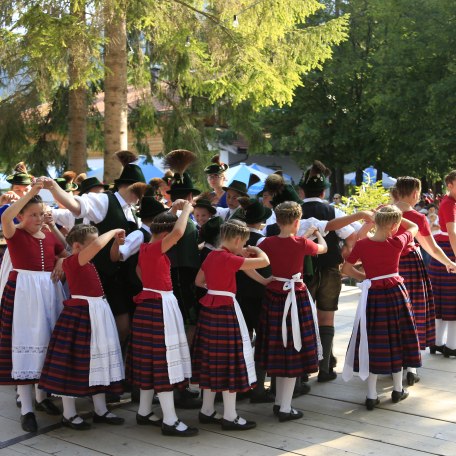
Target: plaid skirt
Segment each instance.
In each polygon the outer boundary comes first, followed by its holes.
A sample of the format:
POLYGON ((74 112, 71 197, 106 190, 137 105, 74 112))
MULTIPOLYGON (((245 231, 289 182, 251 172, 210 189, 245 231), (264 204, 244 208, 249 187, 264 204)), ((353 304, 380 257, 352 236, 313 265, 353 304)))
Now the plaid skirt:
MULTIPOLYGON (((448 273, 446 267, 435 259, 431 257, 429 268, 429 277, 431 281, 435 304, 435 318, 447 321, 456 321, 456 275, 448 273)), ((439 241, 438 244, 446 254, 450 260, 455 261, 455 257, 449 241, 439 241)))
MULTIPOLYGON (((400 372, 403 367, 421 367, 421 358, 419 342, 411 304, 407 291, 402 283, 397 286, 386 289, 370 289, 368 294, 366 312, 366 322, 369 351, 369 372, 376 374, 388 374, 400 372)), ((355 350, 354 371, 358 372, 359 331, 355 350)))
POLYGON ((287 292, 283 293, 267 290, 264 300, 257 334, 255 350, 255 360, 270 376, 287 377, 292 378, 318 371, 318 361, 317 342, 312 311, 306 290, 296 291, 299 321, 301 330, 302 348, 300 352, 296 351, 293 345, 293 339, 290 312, 287 316, 287 347, 283 346, 282 331, 282 321, 287 292))
POLYGON ((211 308, 202 306, 200 312, 192 345, 192 382, 198 383, 201 389, 208 389, 218 392, 224 391, 237 392, 244 392, 249 390, 253 387, 249 383, 247 370, 244 356, 242 339, 238 321, 233 305, 211 308))
POLYGON ((435 308, 432 287, 423 260, 419 251, 413 251, 400 258, 399 269, 399 273, 404 279, 404 284, 409 294, 414 315, 421 350, 425 350, 427 347, 435 345, 435 308))
POLYGON ((129 349, 127 354, 126 367, 126 376, 131 384, 145 390, 153 389, 157 392, 164 392, 171 391, 176 387, 185 387, 187 383, 186 381, 174 384, 170 384, 167 364, 163 314, 162 305, 162 298, 157 299, 152 299, 138 303, 133 317, 129 349))
POLYGON ((109 392, 119 394, 123 392, 122 382, 116 382, 103 386, 89 386, 91 330, 91 323, 88 305, 72 306, 66 305, 61 313, 53 331, 39 383, 39 388, 43 389, 50 393, 57 395, 76 397, 90 396, 96 394, 109 392))

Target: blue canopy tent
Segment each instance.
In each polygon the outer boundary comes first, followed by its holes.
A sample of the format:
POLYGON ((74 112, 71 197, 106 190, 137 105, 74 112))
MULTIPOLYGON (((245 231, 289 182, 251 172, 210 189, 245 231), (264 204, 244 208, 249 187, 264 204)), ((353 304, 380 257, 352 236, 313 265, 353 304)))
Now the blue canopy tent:
MULTIPOLYGON (((363 182, 367 183, 368 182, 375 183, 377 176, 377 170, 372 166, 364 169, 363 172, 363 182)), ((383 172, 382 175, 382 184, 384 188, 389 188, 395 185, 396 179, 383 172)), ((356 172, 352 172, 344 175, 344 185, 356 185, 356 172)))
POLYGON ((260 182, 253 185, 247 190, 250 195, 256 195, 262 190, 264 186, 264 182, 268 175, 244 163, 239 163, 241 164, 229 168, 225 173, 228 186, 233 180, 244 182, 247 186, 251 175, 254 174, 260 178, 260 182))
MULTIPOLYGON (((268 175, 271 174, 275 173, 277 170, 260 165, 256 164, 258 163, 254 163, 248 166, 263 173, 268 175)), ((292 180, 291 176, 287 174, 283 173, 282 174, 283 177, 286 182, 291 182, 292 180)))

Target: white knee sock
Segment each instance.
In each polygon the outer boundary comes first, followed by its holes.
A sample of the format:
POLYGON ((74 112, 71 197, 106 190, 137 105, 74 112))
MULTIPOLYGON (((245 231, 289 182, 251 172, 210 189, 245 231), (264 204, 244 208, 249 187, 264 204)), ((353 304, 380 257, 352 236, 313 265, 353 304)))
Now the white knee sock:
POLYGON ((401 371, 396 373, 394 373, 392 374, 393 380, 393 390, 399 392, 400 392, 403 390, 402 381, 403 372, 401 368, 401 371))
POLYGON ((447 338, 446 345, 449 349, 453 350, 456 349, 456 321, 448 321, 447 324, 447 338))
MULTIPOLYGON (((106 398, 105 393, 98 393, 100 394, 93 395, 92 398, 93 402, 94 410, 97 415, 101 416, 105 415, 108 410, 106 403, 106 398)), ((109 413, 107 416, 110 417, 109 413)))
POLYGON ((377 399, 377 396, 378 397, 376 388, 377 384, 377 374, 369 373, 369 375, 367 381, 367 398, 370 399, 377 399))
POLYGON ((202 394, 203 398, 202 406, 201 411, 204 415, 210 416, 214 413, 215 409, 215 400, 216 392, 212 392, 212 391, 208 389, 204 389, 202 394))
POLYGON ((436 331, 436 346, 440 346, 445 345, 446 339, 447 321, 443 321, 442 319, 435 319, 436 331))
POLYGON ((280 382, 282 387, 281 395, 280 412, 290 413, 291 409, 291 403, 295 385, 296 381, 296 378, 291 378, 283 377, 280 382))
POLYGON ((47 394, 46 391, 43 390, 38 388, 38 384, 35 384, 35 396, 37 403, 41 403, 43 400, 47 398, 47 394))
MULTIPOLYGON (((62 397, 63 413, 64 418, 68 420, 76 416, 77 416, 77 414, 75 402, 75 398, 71 397, 62 397)), ((78 417, 72 421, 72 423, 77 424, 81 423, 83 421, 81 417, 78 417)))
POLYGON ((141 389, 140 390, 140 399, 138 411, 137 413, 142 416, 146 416, 150 414, 152 411, 152 405, 154 393, 154 389, 147 390, 141 389))
POLYGON ((275 405, 279 405, 280 407, 282 400, 283 384, 282 379, 283 381, 283 377, 277 377, 275 378, 276 386, 275 401, 275 405))
POLYGON ((417 369, 412 367, 408 367, 407 370, 407 372, 410 372, 414 374, 417 374, 417 369))
MULTIPOLYGON (((174 400, 174 395, 172 391, 168 392, 164 392, 158 393, 160 404, 163 414, 163 423, 164 423, 170 426, 174 425, 178 419, 175 411, 174 400)), ((178 431, 184 431, 188 427, 182 422, 180 422, 177 428, 178 431)))
MULTIPOLYGON (((223 402, 224 408, 223 418, 228 421, 234 421, 238 415, 236 409, 236 393, 231 393, 228 391, 222 391, 223 398, 223 402)), ((241 424, 245 424, 246 420, 242 418, 239 418, 238 423, 241 424)))
POLYGON ((33 384, 27 384, 25 385, 17 385, 17 391, 18 395, 21 402, 21 414, 24 415, 30 412, 34 412, 33 405, 33 384))

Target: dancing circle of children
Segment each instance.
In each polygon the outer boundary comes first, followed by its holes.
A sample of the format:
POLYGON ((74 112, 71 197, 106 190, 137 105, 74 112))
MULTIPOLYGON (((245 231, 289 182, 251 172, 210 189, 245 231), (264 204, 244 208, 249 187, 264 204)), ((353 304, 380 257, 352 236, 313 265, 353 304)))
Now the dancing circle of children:
MULTIPOLYGON (((411 243, 402 251, 399 264, 399 273, 403 277, 405 285, 409 294, 414 314, 421 350, 430 347, 431 352, 435 353, 437 344, 442 350, 442 319, 435 320, 435 307, 433 289, 420 250, 421 246, 431 257, 445 267, 448 273, 455 270, 456 264, 452 262, 434 239, 426 216, 412 209, 420 199, 421 191, 421 183, 419 179, 412 177, 406 176, 398 178, 394 187, 391 192, 396 206, 402 211, 403 217, 417 224, 418 232, 415 237, 419 244, 411 243), (439 340, 436 344, 436 326, 439 340)), ((407 367, 407 383, 410 387, 420 380, 415 368, 407 367)), ((398 234, 402 234, 405 228, 399 227, 398 234)))
MULTIPOLYGON (((6 239, 13 267, 3 291, 0 312, 0 385, 16 385, 21 404, 21 425, 26 432, 37 432, 37 424, 33 404, 33 385, 38 384, 52 331, 60 313, 65 295, 61 282, 61 261, 68 255, 63 246, 50 231, 42 230, 45 212, 43 203, 38 193, 44 185, 39 181, 34 181, 30 190, 4 211, 1 217, 3 232, 6 239), (17 226, 14 222, 15 216, 19 222, 17 226)), ((35 407, 37 411, 44 410, 49 414, 60 415, 60 410, 46 396, 45 392, 35 388, 35 407)))
POLYGON ((323 237, 314 226, 303 236, 297 236, 303 211, 298 203, 289 201, 278 204, 275 208, 276 220, 281 232, 276 236, 267 237, 261 244, 261 249, 269 256, 273 278, 267 286, 258 328, 255 349, 255 361, 270 375, 276 378, 276 394, 273 412, 280 422, 299 419, 303 416, 302 412, 294 409, 291 404, 296 378, 318 371, 319 361, 322 357, 322 349, 318 331, 317 312, 312 299, 302 279, 305 255, 320 255, 326 253, 327 245, 323 237), (311 234, 315 234, 318 244, 306 238, 311 234))
POLYGON ((126 370, 127 378, 133 386, 140 388, 140 402, 136 418, 137 424, 161 427, 162 435, 175 436, 195 436, 199 429, 188 426, 178 419, 175 410, 173 391, 174 387, 184 387, 191 376, 191 360, 182 315, 176 298, 173 293, 170 271, 170 261, 166 253, 181 239, 184 234, 189 216, 194 209, 190 202, 179 199, 174 201, 171 210, 157 215, 149 226, 152 236, 150 242, 141 245, 138 260, 137 272, 143 282, 143 290, 134 298, 137 305, 133 317, 130 347, 127 355, 126 370), (164 419, 158 418, 152 411, 153 392, 157 392, 164 419), (179 217, 174 214, 181 209, 179 217))
POLYGON ((39 383, 39 387, 49 393, 62 397, 63 411, 62 425, 77 430, 85 430, 92 427, 76 413, 75 397, 91 396, 94 407, 93 422, 115 425, 123 424, 124 420, 107 410, 105 393, 122 393, 122 386, 121 382, 124 378, 124 369, 120 344, 114 316, 105 298, 103 288, 97 271, 91 261, 100 250, 114 238, 119 242, 123 242, 126 232, 122 229, 113 229, 99 236, 97 227, 90 225, 78 224, 71 229, 66 239, 72 250, 72 255, 63 261, 63 267, 71 295, 70 299, 64 301, 64 307, 54 328, 39 383))
POLYGON ((261 283, 266 284, 273 278, 264 279, 255 269, 269 266, 269 259, 263 251, 254 246, 243 247, 251 234, 244 222, 237 220, 229 220, 222 225, 220 233, 221 246, 209 253, 197 275, 195 283, 199 287, 208 289, 207 294, 200 299, 201 307, 192 346, 192 359, 193 373, 192 382, 198 383, 203 392, 203 402, 199 417, 199 422, 218 424, 225 430, 245 430, 254 428, 257 424, 238 416, 236 409, 236 393, 249 391, 256 382, 256 377, 252 347, 248 329, 236 298, 236 271, 243 270, 261 283), (216 392, 222 392, 224 410, 222 416, 217 413, 214 406, 216 392))
POLYGON ((392 375, 393 381, 392 402, 398 402, 407 398, 409 393, 402 386, 402 367, 421 367, 420 347, 410 299, 402 278, 398 272, 401 253, 411 243, 418 230, 418 226, 404 217, 399 209, 394 206, 383 206, 375 215, 375 232, 373 236, 358 240, 342 268, 343 273, 362 282, 362 291, 355 317, 353 329, 347 352, 342 378, 347 381, 353 377, 353 372, 357 371, 362 380, 367 380, 367 395, 365 403, 368 410, 373 410, 379 403, 376 387, 378 375, 392 375), (365 272, 358 270, 354 265, 360 260, 365 272), (400 226, 405 230, 402 234, 397 234, 400 226))

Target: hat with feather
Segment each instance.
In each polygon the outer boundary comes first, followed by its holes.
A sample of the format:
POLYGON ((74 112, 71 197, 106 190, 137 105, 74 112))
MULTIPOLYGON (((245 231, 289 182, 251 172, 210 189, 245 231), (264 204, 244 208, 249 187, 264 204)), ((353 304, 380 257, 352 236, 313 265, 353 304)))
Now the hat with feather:
POLYGON ((137 155, 130 151, 123 150, 121 151, 117 151, 115 155, 122 165, 123 169, 119 178, 114 180, 114 183, 117 188, 119 184, 132 184, 138 182, 146 183, 146 181, 143 173, 140 167, 132 163, 138 159, 137 155))
POLYGON ((25 162, 20 162, 15 166, 13 170, 13 174, 7 176, 6 181, 12 185, 30 185, 33 177, 32 175, 28 174, 25 162))
POLYGON ((78 189, 78 186, 74 181, 77 176, 77 174, 73 171, 65 171, 62 176, 55 179, 55 182, 66 192, 70 192, 74 191, 78 189))
POLYGON ((323 192, 331 186, 327 178, 330 176, 331 172, 321 161, 315 160, 310 168, 306 170, 302 179, 298 185, 303 189, 305 193, 310 194, 319 194, 323 192))
POLYGON ((223 163, 220 161, 220 157, 219 155, 215 155, 211 160, 211 164, 207 166, 203 171, 207 174, 221 174, 226 171, 229 167, 227 164, 223 163))
POLYGON ((269 208, 263 206, 257 199, 253 198, 243 197, 238 198, 238 200, 245 213, 245 222, 248 224, 255 224, 263 222, 267 220, 272 214, 272 210, 269 208))
POLYGON ((188 150, 182 149, 178 149, 172 151, 165 156, 164 160, 164 164, 167 168, 171 169, 174 173, 171 183, 170 190, 166 191, 174 197, 185 196, 191 193, 194 195, 198 195, 202 192, 195 188, 190 176, 186 171, 191 164, 196 161, 196 154, 188 150))
POLYGON ((261 180, 256 174, 250 174, 248 183, 246 184, 243 182, 238 180, 234 180, 227 186, 226 187, 222 187, 224 191, 232 190, 235 191, 241 195, 239 196, 248 196, 248 189, 253 185, 257 183, 261 180))

